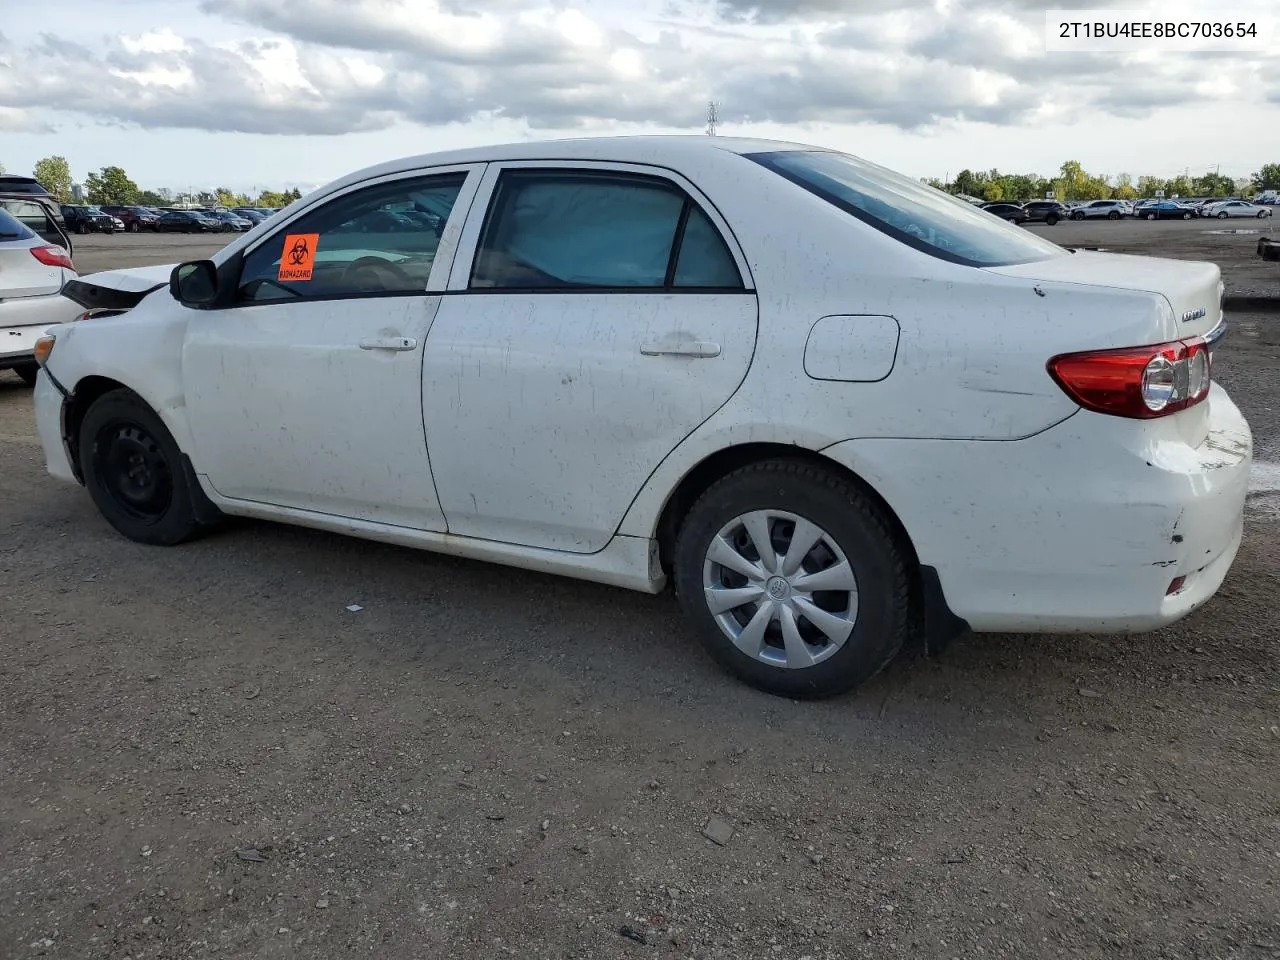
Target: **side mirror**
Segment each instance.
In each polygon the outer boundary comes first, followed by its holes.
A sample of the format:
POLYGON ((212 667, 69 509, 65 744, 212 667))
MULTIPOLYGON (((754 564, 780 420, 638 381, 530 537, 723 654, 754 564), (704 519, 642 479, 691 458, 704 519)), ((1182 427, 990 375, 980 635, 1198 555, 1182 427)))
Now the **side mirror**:
POLYGON ((218 294, 218 282, 216 265, 210 260, 200 260, 180 264, 172 271, 170 279, 170 291, 175 300, 188 307, 204 307, 213 303, 218 294))

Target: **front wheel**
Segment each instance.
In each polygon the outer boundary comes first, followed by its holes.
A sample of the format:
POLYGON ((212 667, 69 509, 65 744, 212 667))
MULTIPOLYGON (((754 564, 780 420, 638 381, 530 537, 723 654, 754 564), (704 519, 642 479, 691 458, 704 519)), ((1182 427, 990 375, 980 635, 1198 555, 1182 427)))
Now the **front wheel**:
POLYGON ((1270 211, 1262 210, 1264 211, 1259 211, 1256 215, 1259 220, 1270 215, 1270 211))
POLYGON ((1075 221, 1083 221, 1085 218, 1084 214, 1078 213, 1072 215, 1071 219, 1075 221))
POLYGON ((881 510, 858 489, 833 471, 801 461, 773 460, 742 467, 714 484, 686 514, 675 548, 675 581, 678 598, 708 652, 723 667, 757 689, 792 698, 821 698, 846 692, 877 674, 901 649, 909 629, 909 584, 903 552, 881 510))
POLYGON ((1148 221, 1152 221, 1156 219, 1156 214, 1150 213, 1145 216, 1148 221))
POLYGON ((1225 211, 1221 211, 1216 215, 1218 219, 1227 219, 1229 214, 1225 211))
POLYGON ((1191 212, 1184 212, 1182 215, 1182 219, 1187 220, 1191 219, 1191 212))
POLYGON ((1120 218, 1120 214, 1116 211, 1112 211, 1108 213, 1108 219, 1113 220, 1117 220, 1120 218))
POLYGON ((80 461, 86 488, 102 516, 120 533, 131 540, 152 545, 175 545, 194 536, 202 527, 197 515, 197 505, 206 506, 202 491, 193 488, 182 466, 181 451, 158 415, 130 390, 118 389, 105 394, 92 403, 81 425, 79 437, 80 461))
POLYGON ((1054 214, 1050 214, 1045 220, 1046 225, 1051 226, 1055 225, 1060 219, 1054 214))

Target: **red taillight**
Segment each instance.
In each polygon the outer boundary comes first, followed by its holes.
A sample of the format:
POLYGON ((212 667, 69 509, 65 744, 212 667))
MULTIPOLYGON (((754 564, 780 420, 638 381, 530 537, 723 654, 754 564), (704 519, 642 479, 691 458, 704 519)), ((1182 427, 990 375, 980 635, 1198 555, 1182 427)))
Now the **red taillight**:
POLYGON ((1047 365, 1049 373, 1064 391, 1083 408, 1106 414, 1139 419, 1151 419, 1179 412, 1203 400, 1209 392, 1211 381, 1211 359, 1208 345, 1201 337, 1150 346, 1115 349, 1062 355, 1051 359, 1047 365))
POLYGON ((31 253, 37 260, 46 265, 60 267, 74 271, 75 269, 72 259, 65 249, 59 246, 51 245, 31 248, 31 253))

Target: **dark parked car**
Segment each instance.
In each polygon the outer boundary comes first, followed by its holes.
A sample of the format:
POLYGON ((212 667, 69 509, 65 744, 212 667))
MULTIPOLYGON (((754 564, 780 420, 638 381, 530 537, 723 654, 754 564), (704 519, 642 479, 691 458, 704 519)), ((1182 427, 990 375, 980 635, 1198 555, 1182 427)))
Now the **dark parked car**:
POLYGON ((1030 201, 1022 205, 1022 209, 1028 215, 1028 222, 1042 222, 1051 226, 1062 220, 1070 218, 1070 211, 1065 205, 1057 201, 1049 200, 1042 200, 1038 201, 1030 201))
POLYGON ((1030 219, 1021 204, 1001 202, 984 203, 981 208, 994 215, 1015 224, 1021 224, 1026 222, 1030 219))
POLYGON ((115 233, 117 218, 95 206, 63 205, 62 214, 69 229, 81 234, 93 232, 115 233))
POLYGON ((1144 206, 1137 215, 1146 220, 1169 219, 1177 219, 1188 220, 1198 218, 1199 214, 1194 207, 1168 200, 1164 200, 1144 206))
POLYGON ((115 217, 124 223, 127 232, 138 232, 143 229, 155 230, 159 217, 148 209, 140 206, 112 205, 108 206, 104 205, 101 209, 106 213, 115 217))
POLYGON ((212 219, 205 215, 192 211, 171 211, 164 214, 157 223, 157 229, 161 232, 184 232, 188 233, 203 232, 222 232, 225 228, 220 221, 212 219))
POLYGON ((196 212, 208 218, 219 221, 225 231, 243 232, 252 228, 255 224, 250 220, 234 212, 222 210, 197 210, 196 212))
POLYGON ((61 246, 73 254, 73 245, 66 224, 56 200, 34 178, 14 176, 0 176, 0 209, 37 234, 48 243, 61 246))

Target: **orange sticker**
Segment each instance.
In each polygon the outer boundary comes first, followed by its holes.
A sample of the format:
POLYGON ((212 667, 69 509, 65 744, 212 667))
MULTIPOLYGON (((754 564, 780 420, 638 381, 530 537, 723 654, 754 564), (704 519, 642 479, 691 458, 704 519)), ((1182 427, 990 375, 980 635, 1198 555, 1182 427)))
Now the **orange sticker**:
POLYGON ((290 234, 285 237, 277 279, 284 282, 293 281, 308 281, 312 279, 319 234, 290 234))

